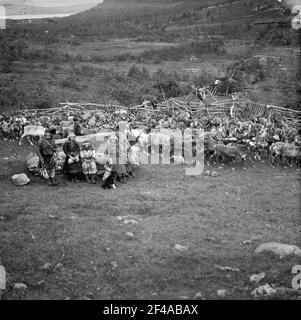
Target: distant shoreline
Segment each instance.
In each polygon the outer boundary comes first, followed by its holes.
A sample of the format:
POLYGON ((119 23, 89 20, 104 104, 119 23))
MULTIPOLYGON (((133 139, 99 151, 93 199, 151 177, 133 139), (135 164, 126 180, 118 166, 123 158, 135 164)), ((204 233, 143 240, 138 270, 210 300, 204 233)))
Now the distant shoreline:
POLYGON ((9 20, 31 20, 36 19, 53 18, 57 18, 66 17, 74 14, 76 13, 70 13, 54 14, 56 13, 50 14, 50 13, 48 14, 34 14, 14 15, 6 16, 6 19, 9 20))

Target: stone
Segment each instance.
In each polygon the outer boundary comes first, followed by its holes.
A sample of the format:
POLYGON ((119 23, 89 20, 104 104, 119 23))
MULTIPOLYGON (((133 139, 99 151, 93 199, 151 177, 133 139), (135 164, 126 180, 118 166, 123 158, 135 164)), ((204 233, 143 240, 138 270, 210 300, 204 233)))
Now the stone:
POLYGON ((23 186, 28 184, 29 182, 30 184, 30 180, 25 173, 21 173, 23 174, 16 174, 12 176, 12 183, 13 181, 14 185, 19 186, 23 186))
POLYGON ((21 290, 26 290, 28 288, 26 284, 22 283, 14 283, 14 289, 21 290))
POLYGON ((206 237, 205 240, 208 241, 217 242, 217 239, 214 237, 206 237))
POLYGON ((225 267, 217 265, 214 265, 215 268, 222 271, 227 271, 240 272, 240 269, 236 268, 234 268, 226 266, 225 267))
POLYGON ((63 267, 64 267, 62 263, 57 263, 54 267, 53 271, 58 271, 58 272, 62 271, 63 267))
POLYGON ((226 290, 220 289, 218 290, 217 291, 217 295, 220 297, 225 297, 226 295, 226 290))
POLYGON ((246 244, 251 244, 252 243, 252 239, 248 239, 250 240, 245 240, 240 243, 241 244, 245 245, 246 244))
POLYGON ((41 286, 46 282, 44 280, 41 280, 37 282, 36 284, 37 286, 41 286))
POLYGON ((201 292, 197 292, 194 297, 194 299, 202 299, 203 297, 201 292))
POLYGON ((274 242, 270 242, 268 243, 264 243, 260 245, 255 249, 255 253, 270 252, 272 252, 277 255, 281 258, 292 255, 295 255, 301 257, 301 249, 297 246, 293 245, 283 244, 274 242))
POLYGON ((219 173, 215 171, 207 170, 204 172, 204 175, 214 177, 218 177, 219 175, 219 173))
POLYGON ((251 292, 251 295, 255 298, 265 296, 271 296, 276 294, 277 293, 276 289, 272 288, 269 284, 264 284, 266 285, 260 286, 258 287, 251 292))
POLYGON ((112 261, 111 263, 112 267, 112 270, 116 269, 118 265, 116 261, 112 261))
POLYGON ((253 274, 250 278, 250 282, 253 282, 258 283, 265 278, 266 274, 263 272, 262 272, 258 274, 253 274))
POLYGON ((139 222, 133 219, 129 219, 129 220, 126 219, 122 222, 125 224, 131 224, 138 225, 139 223, 139 222))
POLYGON ((49 218, 54 219, 58 219, 58 216, 54 215, 48 215, 49 218))
POLYGON ((42 270, 49 271, 52 269, 52 264, 50 263, 45 263, 41 268, 42 270))
POLYGON ((186 251, 189 249, 187 247, 177 244, 176 243, 175 248, 177 250, 182 251, 186 251))

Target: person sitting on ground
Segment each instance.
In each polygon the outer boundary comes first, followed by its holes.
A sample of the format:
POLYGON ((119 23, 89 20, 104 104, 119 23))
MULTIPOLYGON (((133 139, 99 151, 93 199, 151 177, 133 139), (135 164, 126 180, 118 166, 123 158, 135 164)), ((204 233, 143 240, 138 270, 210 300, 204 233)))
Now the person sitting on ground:
POLYGON ((57 148, 55 142, 55 141, 52 136, 49 129, 45 129, 44 137, 41 137, 38 142, 37 147, 37 154, 39 157, 42 168, 46 169, 47 173, 49 177, 49 185, 51 186, 55 186, 58 184, 55 180, 55 172, 57 164, 57 148))
POLYGON ((77 175, 82 172, 82 167, 80 159, 80 147, 79 143, 75 140, 75 135, 74 133, 70 133, 67 140, 63 145, 63 150, 66 156, 65 162, 64 165, 63 172, 68 175, 73 182, 77 182, 77 175))
POLYGON ((90 142, 84 142, 83 145, 82 149, 80 153, 82 164, 83 173, 84 173, 87 182, 95 184, 96 183, 95 178, 96 172, 97 174, 97 169, 95 160, 96 156, 96 153, 92 146, 90 142))

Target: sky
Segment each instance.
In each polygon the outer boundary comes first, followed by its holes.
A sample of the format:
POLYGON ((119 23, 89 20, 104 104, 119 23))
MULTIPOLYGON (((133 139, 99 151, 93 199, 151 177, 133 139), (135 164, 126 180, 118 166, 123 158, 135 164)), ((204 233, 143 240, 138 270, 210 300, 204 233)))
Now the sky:
POLYGON ((96 4, 102 1, 96 0, 26 0, 26 2, 31 2, 32 5, 39 6, 56 7, 73 5, 84 4, 89 4, 94 3, 96 4))
POLYGON ((276 0, 279 2, 291 8, 296 5, 301 5, 301 0, 276 0))
POLYGON ((0 0, 0 4, 12 4, 31 5, 41 7, 58 7, 74 5, 87 4, 97 4, 103 1, 101 0, 0 0))

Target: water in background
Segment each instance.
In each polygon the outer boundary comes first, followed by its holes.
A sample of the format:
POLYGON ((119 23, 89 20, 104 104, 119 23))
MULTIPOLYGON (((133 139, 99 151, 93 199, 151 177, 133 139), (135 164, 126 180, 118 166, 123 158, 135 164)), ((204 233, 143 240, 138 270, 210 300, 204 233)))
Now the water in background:
POLYGON ((6 16, 6 19, 19 20, 31 20, 36 19, 53 18, 59 18, 69 16, 76 13, 70 13, 54 14, 56 13, 50 14, 50 13, 48 14, 35 14, 29 15, 31 14, 17 15, 10 15, 6 16))

